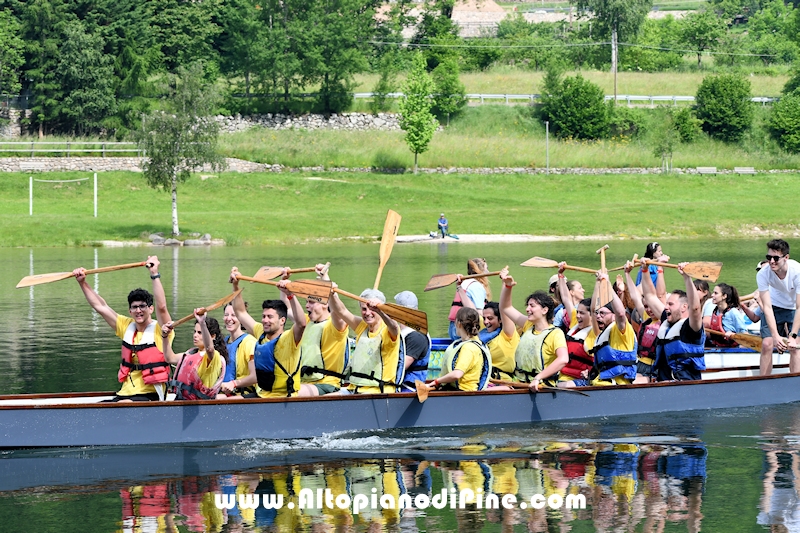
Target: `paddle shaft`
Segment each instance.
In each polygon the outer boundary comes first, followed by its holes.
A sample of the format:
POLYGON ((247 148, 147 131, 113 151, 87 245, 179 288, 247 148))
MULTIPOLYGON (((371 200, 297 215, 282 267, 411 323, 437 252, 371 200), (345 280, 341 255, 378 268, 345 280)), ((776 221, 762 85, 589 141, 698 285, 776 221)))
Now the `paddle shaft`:
POLYGON ((92 274, 96 274, 115 271, 139 267, 143 266, 147 266, 147 262, 139 262, 137 263, 133 263, 113 266, 103 267, 95 269, 86 270, 85 273, 87 275, 92 274))
MULTIPOLYGON (((198 309, 197 314, 199 315, 203 315, 224 305, 234 300, 242 291, 242 288, 226 296, 209 306, 198 309)), ((194 317, 194 313, 173 322, 173 329, 178 326, 190 320, 194 317)))
MULTIPOLYGON (((406 307, 401 305, 385 303, 378 305, 378 309, 394 320, 404 324, 409 327, 427 335, 428 330, 427 317, 425 313, 419 310, 406 307)), ((369 300, 334 287, 332 291, 355 300, 368 305, 369 300)))

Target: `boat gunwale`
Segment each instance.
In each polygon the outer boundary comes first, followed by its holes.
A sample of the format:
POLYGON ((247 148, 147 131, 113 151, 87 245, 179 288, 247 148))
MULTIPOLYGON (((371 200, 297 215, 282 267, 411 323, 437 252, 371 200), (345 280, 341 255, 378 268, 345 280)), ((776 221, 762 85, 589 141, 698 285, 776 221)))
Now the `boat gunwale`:
MULTIPOLYGON (((0 410, 67 409, 163 407, 168 406, 221 405, 248 405, 264 403, 285 403, 329 401, 368 401, 394 398, 403 399, 416 396, 416 392, 390 393, 316 396, 312 397, 227 399, 131 402, 115 402, 14 405, 0 405, 0 410)), ((568 389, 549 388, 535 394, 557 394, 561 392, 569 394, 597 392, 605 390, 633 390, 645 388, 676 386, 706 385, 775 379, 783 379, 800 376, 800 372, 792 373, 699 380, 671 381, 618 385, 576 387, 568 389)), ((430 391, 429 399, 439 397, 481 396, 529 394, 527 389, 512 389, 506 390, 462 391, 430 391)), ((30 395, 25 394, 0 396, 0 400, 15 400, 55 398, 68 398, 116 395, 112 392, 41 393, 30 395)))

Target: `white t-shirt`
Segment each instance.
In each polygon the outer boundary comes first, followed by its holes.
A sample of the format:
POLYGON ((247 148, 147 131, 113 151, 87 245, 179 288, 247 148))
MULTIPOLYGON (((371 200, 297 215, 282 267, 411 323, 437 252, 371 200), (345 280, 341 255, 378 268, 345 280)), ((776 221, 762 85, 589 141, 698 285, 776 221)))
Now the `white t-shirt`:
POLYGON ((475 306, 478 311, 482 311, 485 305, 486 296, 487 296, 484 286, 479 282, 474 279, 463 280, 461 285, 465 290, 468 296, 475 306))
POLYGON ((716 306, 713 302, 711 298, 708 298, 704 304, 703 303, 702 312, 702 316, 711 316, 716 306))
POLYGON ((769 290, 772 306, 793 310, 796 308, 796 304, 797 292, 800 287, 800 263, 794 260, 789 259, 787 262, 787 273, 784 279, 780 280, 767 264, 757 274, 757 278, 758 291, 762 292, 769 290))

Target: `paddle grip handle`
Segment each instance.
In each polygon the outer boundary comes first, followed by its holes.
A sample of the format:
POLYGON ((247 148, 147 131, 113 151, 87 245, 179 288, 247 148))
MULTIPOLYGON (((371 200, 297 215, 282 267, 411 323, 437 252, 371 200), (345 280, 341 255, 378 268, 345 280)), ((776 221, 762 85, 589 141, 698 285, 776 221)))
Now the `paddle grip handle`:
POLYGON ((86 275, 92 274, 96 274, 115 271, 145 266, 149 265, 145 262, 139 262, 135 263, 111 266, 87 270, 85 272, 86 275))
POLYGON ((289 273, 300 273, 311 272, 315 272, 315 267, 306 267, 308 268, 290 269, 289 268, 289 273))
POLYGON ((588 273, 595 274, 597 270, 593 270, 589 268, 573 266, 571 265, 565 265, 564 269, 570 270, 588 273))

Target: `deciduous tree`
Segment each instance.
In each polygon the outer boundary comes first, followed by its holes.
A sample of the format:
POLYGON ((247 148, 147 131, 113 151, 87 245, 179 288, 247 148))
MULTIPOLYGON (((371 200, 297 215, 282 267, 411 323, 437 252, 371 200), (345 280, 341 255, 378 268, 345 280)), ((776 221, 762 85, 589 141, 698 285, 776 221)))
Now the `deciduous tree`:
POLYGON ((402 89, 405 96, 399 102, 400 115, 400 126, 405 132, 405 140, 409 148, 414 154, 414 173, 417 174, 418 155, 425 152, 438 126, 438 122, 431 113, 432 101, 430 96, 434 89, 434 83, 426 69, 425 61, 421 53, 416 53, 413 57, 411 70, 402 89))
POLYGON ((713 11, 691 12, 680 21, 681 31, 681 39, 687 46, 696 51, 699 68, 701 66, 702 52, 716 48, 718 41, 726 34, 726 28, 725 24, 713 11))

